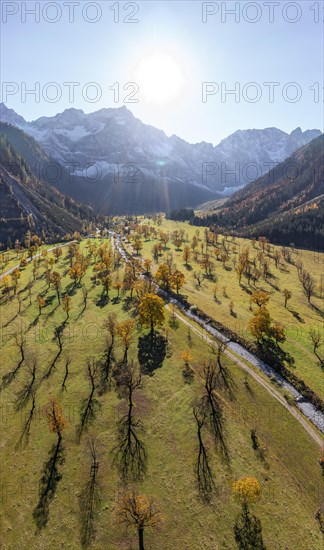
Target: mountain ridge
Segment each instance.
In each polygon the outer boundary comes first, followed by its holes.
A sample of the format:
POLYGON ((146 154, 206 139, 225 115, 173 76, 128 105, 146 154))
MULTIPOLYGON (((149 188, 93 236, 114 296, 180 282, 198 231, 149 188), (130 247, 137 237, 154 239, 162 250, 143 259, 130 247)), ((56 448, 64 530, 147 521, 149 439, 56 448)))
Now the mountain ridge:
POLYGON ((247 237, 267 236, 273 243, 289 244, 293 242, 297 245, 322 250, 324 245, 324 134, 299 149, 289 157, 266 174, 234 194, 212 214, 206 216, 202 219, 209 224, 217 226, 220 230, 224 230, 247 237))
POLYGON ((52 117, 41 117, 32 122, 28 122, 1 103, 1 119, 20 128, 35 139, 51 159, 63 166, 70 177, 54 183, 59 190, 79 201, 85 202, 102 214, 141 214, 152 211, 168 211, 172 208, 189 207, 228 195, 266 173, 269 169, 289 156, 293 151, 321 134, 320 130, 307 130, 303 133, 299 127, 289 134, 275 128, 239 130, 221 141, 217 146, 204 142, 191 144, 175 135, 169 137, 161 130, 143 123, 125 107, 106 108, 86 114, 80 109, 70 108, 52 117))
POLYGON ((43 180, 40 176, 42 165, 48 163, 50 159, 33 138, 18 128, 4 123, 0 123, 0 197, 1 201, 0 218, 0 241, 10 246, 17 239, 22 239, 27 230, 32 230, 44 239, 54 241, 74 232, 82 232, 85 227, 89 227, 96 219, 94 212, 87 206, 76 203, 72 198, 63 195, 49 182, 43 180))

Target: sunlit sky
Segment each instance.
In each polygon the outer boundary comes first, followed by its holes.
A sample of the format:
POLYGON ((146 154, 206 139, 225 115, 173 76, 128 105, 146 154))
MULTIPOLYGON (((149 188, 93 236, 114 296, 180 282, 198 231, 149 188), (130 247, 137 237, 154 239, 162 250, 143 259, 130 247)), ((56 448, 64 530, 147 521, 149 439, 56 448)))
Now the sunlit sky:
POLYGON ((297 7, 284 8, 292 3, 281 1, 279 7, 274 6, 273 23, 269 22, 271 14, 265 2, 231 2, 169 1, 107 2, 25 2, 28 9, 48 6, 37 23, 35 14, 23 14, 23 2, 2 2, 1 74, 2 86, 1 101, 29 120, 52 115, 71 107, 90 112, 106 107, 127 107, 144 122, 162 129, 169 135, 175 134, 191 142, 207 141, 215 144, 238 129, 275 126, 289 132, 300 125, 303 130, 323 127, 323 46, 322 11, 319 15, 310 7, 318 5, 322 10, 323 2, 296 2, 297 7), (33 89, 37 85, 40 90, 40 98, 24 93, 24 88, 33 89), (213 92, 202 98, 203 82, 210 82, 207 91, 213 92), (66 82, 76 82, 73 98, 66 82), (224 10, 234 8, 236 3, 236 20, 224 10), (273 102, 270 101, 270 82, 275 82, 273 102), (236 86, 237 96, 224 94, 236 86), (292 103, 297 93, 302 98, 292 103), (137 99, 138 103, 127 103, 131 99, 137 99), (49 101, 58 94, 56 102, 49 101), (98 101, 92 101, 98 93, 98 101), (93 81, 97 86, 88 86, 93 81), (54 82, 56 87, 47 85, 54 82))

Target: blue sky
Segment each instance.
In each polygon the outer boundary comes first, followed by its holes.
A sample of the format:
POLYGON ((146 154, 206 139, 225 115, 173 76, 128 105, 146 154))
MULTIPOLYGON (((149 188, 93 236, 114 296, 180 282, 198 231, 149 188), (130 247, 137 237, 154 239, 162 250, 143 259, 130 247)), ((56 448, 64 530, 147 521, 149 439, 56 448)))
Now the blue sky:
POLYGON ((191 142, 207 141, 215 144, 238 129, 275 126, 289 132, 300 125, 303 130, 323 127, 323 28, 320 22, 323 18, 323 3, 306 1, 273 3, 273 23, 267 2, 215 2, 185 1, 99 2, 75 1, 72 9, 71 2, 26 2, 27 9, 36 9, 36 14, 24 14, 23 2, 2 1, 1 73, 2 87, 1 100, 29 120, 44 116, 51 116, 70 107, 80 108, 89 113, 104 107, 127 107, 144 122, 162 129, 169 135, 176 134, 191 142), (157 79, 161 97, 159 102, 144 94, 142 77, 146 83, 157 79), (40 98, 24 93, 24 86, 29 89, 39 86, 40 98), (181 82, 170 98, 162 98, 173 90, 172 75, 181 82), (211 83, 208 89, 215 92, 202 98, 203 82, 211 83), (125 96, 133 90, 137 103, 125 103, 125 96), (67 82, 77 82, 71 99, 67 82), (269 95, 271 86, 263 83, 276 83, 272 103, 269 95), (166 65, 161 74, 156 66, 166 59, 166 65), (147 75, 147 59, 156 65, 147 75), (236 97, 224 93, 236 87, 236 97), (236 19, 225 10, 236 9, 236 19), (132 85, 123 89, 130 81, 139 86, 138 90, 132 85), (91 101, 100 90, 100 101, 91 101), (146 74, 140 72, 144 62, 146 74), (58 100, 53 102, 55 92, 58 100), (97 86, 88 86, 93 81, 97 86))

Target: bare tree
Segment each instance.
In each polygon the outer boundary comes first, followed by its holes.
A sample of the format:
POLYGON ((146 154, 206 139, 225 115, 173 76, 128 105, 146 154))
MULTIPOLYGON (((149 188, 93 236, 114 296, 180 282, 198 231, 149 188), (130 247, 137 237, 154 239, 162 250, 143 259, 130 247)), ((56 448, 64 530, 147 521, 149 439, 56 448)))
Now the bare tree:
POLYGON ((126 482, 130 480, 135 481, 143 478, 146 472, 147 466, 147 454, 143 443, 140 438, 139 434, 143 429, 142 422, 134 417, 134 392, 142 387, 141 371, 133 363, 124 366, 118 378, 118 385, 125 396, 127 400, 127 413, 120 419, 118 427, 118 442, 113 451, 115 463, 117 464, 122 479, 126 482))
POLYGON ((116 509, 116 514, 118 522, 123 524, 127 527, 135 527, 138 532, 138 536, 139 550, 144 550, 144 532, 145 528, 156 526, 164 520, 160 511, 160 510, 154 502, 153 499, 145 495, 139 494, 133 489, 132 489, 121 496, 116 509))
POLYGON ((67 424, 63 416, 61 407, 56 399, 51 399, 45 410, 49 426, 50 431, 56 434, 57 438, 57 442, 51 446, 48 459, 44 465, 42 475, 39 486, 39 501, 33 512, 33 517, 38 530, 43 529, 47 524, 49 516, 49 506, 55 495, 58 483, 62 476, 59 468, 64 462, 63 446, 62 443, 63 431, 67 424))
POLYGON ((54 335, 53 339, 58 347, 58 351, 48 369, 45 374, 44 373, 43 379, 48 379, 56 365, 57 362, 62 353, 63 349, 63 332, 64 330, 62 325, 58 327, 55 327, 54 331, 54 335))
POLYGON ((203 279, 203 275, 201 271, 195 271, 194 273, 194 277, 197 282, 198 289, 199 287, 200 289, 201 285, 203 279))
POLYGON ((228 450, 225 442, 224 429, 224 421, 222 407, 220 397, 216 392, 218 385, 218 374, 216 365, 212 362, 204 366, 203 373, 203 384, 204 382, 205 393, 202 398, 202 406, 205 407, 209 423, 210 428, 214 438, 215 445, 219 446, 225 458, 228 458, 228 450))
POLYGON ((315 280, 310 274, 310 273, 303 269, 301 269, 299 273, 299 279, 302 285, 305 296, 307 297, 308 302, 309 304, 312 296, 313 296, 316 284, 315 280))
POLYGON ((285 288, 283 291, 284 299, 284 307, 287 308, 287 304, 289 300, 290 300, 292 296, 292 292, 289 290, 285 288))
POLYGON ((320 332, 318 328, 318 330, 316 330, 314 328, 310 328, 309 335, 313 345, 313 351, 315 355, 319 361, 320 366, 324 369, 324 361, 319 355, 317 350, 322 346, 323 340, 323 336, 320 332))
POLYGON ((217 384, 220 389, 225 389, 229 394, 231 398, 234 398, 234 393, 235 383, 231 373, 228 367, 223 364, 223 357, 228 347, 230 340, 224 341, 226 340, 216 340, 217 351, 216 349, 217 358, 218 372, 216 378, 217 384))

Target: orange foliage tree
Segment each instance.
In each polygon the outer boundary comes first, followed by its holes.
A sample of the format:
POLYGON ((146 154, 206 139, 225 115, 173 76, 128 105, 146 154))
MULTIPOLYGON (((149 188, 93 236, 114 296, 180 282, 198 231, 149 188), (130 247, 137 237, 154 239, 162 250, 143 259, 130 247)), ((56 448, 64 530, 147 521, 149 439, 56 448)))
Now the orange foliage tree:
POLYGON ((162 299, 155 294, 148 293, 143 295, 141 302, 139 306, 139 319, 141 324, 145 327, 149 327, 151 336, 153 337, 154 333, 155 326, 162 326, 164 322, 164 303, 162 299))

